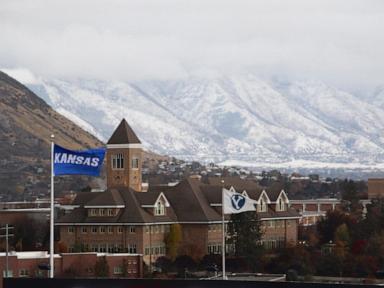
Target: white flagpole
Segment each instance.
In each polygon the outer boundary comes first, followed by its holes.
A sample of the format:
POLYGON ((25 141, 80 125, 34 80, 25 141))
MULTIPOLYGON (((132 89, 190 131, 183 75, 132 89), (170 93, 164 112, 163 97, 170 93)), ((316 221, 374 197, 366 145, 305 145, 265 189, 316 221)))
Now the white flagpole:
POLYGON ((52 133, 51 138, 51 189, 50 210, 50 271, 50 278, 54 278, 54 136, 52 133))
POLYGON ((226 250, 225 247, 225 226, 224 209, 224 186, 222 189, 222 276, 223 280, 226 280, 226 278, 225 255, 226 250))

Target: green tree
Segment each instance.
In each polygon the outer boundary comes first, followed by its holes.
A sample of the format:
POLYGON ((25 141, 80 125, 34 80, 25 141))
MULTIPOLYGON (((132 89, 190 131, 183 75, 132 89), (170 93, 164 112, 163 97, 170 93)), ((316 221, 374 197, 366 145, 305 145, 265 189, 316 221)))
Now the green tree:
POLYGON ((103 256, 96 261, 94 269, 96 278, 97 277, 108 277, 109 275, 109 266, 108 264, 105 256, 103 256))
POLYGON ((360 207, 359 202, 358 188, 356 183, 352 180, 349 180, 345 179, 342 183, 341 185, 342 199, 347 202, 345 207, 348 212, 356 212, 359 208, 360 207))
POLYGON ((335 252, 336 260, 337 260, 335 264, 337 265, 339 269, 339 273, 340 277, 342 277, 344 268, 345 261, 348 255, 350 242, 350 237, 349 230, 346 224, 344 223, 337 227, 337 228, 335 232, 335 244, 336 242, 335 252))
POLYGON ((122 270, 122 277, 128 277, 128 262, 126 258, 125 257, 122 261, 122 266, 121 264, 122 270))
POLYGON ((170 232, 166 235, 165 239, 165 243, 167 251, 167 255, 169 256, 171 260, 175 260, 178 254, 178 252, 182 238, 182 233, 180 224, 172 224, 170 228, 170 232))
POLYGON ((228 227, 227 237, 228 237, 227 243, 233 245, 235 251, 235 256, 244 258, 248 264, 249 269, 254 270, 257 268, 258 260, 260 257, 262 251, 262 247, 259 243, 263 234, 260 221, 258 219, 257 215, 254 211, 245 212, 236 214, 231 214, 231 218, 228 227))
POLYGON ((161 272, 166 273, 170 272, 173 267, 173 262, 168 258, 164 256, 158 257, 155 263, 154 266, 162 270, 161 271, 161 272))
POLYGON ((334 241, 335 239, 335 232, 337 228, 341 225, 345 223, 349 226, 350 220, 349 216, 341 211, 336 210, 334 211, 328 211, 325 217, 318 222, 317 227, 321 243, 327 243, 330 241, 334 241))
POLYGON ((367 211, 366 218, 362 220, 361 224, 362 234, 363 234, 368 238, 373 235, 378 234, 384 232, 384 199, 374 199, 373 201, 372 199, 372 204, 367 205, 367 211))
POLYGON ((49 227, 48 222, 36 220, 28 216, 19 218, 13 225, 14 229, 14 237, 11 238, 11 243, 14 247, 25 251, 32 250, 32 251, 37 249, 40 250, 45 247, 45 240, 49 234, 49 227))

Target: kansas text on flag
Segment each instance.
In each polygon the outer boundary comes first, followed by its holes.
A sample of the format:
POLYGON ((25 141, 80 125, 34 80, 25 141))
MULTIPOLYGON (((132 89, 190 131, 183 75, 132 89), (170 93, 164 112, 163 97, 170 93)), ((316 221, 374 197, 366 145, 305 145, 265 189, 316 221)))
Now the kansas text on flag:
POLYGON ((67 149, 55 144, 54 147, 54 175, 84 175, 99 176, 105 153, 105 148, 92 149, 88 150, 78 151, 74 151, 67 149))

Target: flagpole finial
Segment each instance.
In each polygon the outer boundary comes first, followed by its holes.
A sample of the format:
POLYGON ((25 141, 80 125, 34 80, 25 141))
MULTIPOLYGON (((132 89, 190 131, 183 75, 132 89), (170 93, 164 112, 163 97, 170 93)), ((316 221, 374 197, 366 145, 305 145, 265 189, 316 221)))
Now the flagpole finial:
POLYGON ((52 134, 50 136, 51 139, 54 139, 56 137, 54 136, 56 135, 52 134))

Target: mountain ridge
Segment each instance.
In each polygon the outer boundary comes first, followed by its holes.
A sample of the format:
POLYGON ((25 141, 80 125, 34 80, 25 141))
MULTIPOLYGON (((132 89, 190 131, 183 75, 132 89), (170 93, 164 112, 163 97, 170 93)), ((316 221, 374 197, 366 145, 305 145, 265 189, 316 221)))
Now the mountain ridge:
POLYGON ((88 80, 84 79, 71 81, 59 79, 42 79, 40 83, 29 86, 61 113, 70 113, 79 118, 104 139, 121 118, 125 117, 143 142, 147 149, 181 158, 205 161, 244 160, 251 162, 279 163, 297 159, 340 163, 347 162, 375 163, 384 160, 384 139, 379 132, 384 130, 384 108, 372 101, 361 99, 352 94, 327 85, 319 81, 300 81, 284 84, 262 80, 251 74, 237 76, 228 76, 209 79, 191 79, 167 81, 149 81, 133 82, 88 80))

